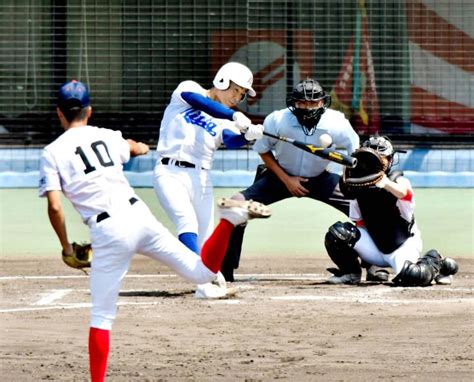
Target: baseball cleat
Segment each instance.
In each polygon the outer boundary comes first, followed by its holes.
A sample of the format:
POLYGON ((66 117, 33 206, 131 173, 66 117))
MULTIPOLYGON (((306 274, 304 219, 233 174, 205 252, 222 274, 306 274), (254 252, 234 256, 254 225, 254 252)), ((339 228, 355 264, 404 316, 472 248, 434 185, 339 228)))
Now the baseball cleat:
POLYGON ((212 284, 216 285, 221 288, 225 288, 224 289, 227 287, 226 282, 226 280, 224 276, 221 272, 218 272, 215 280, 211 282, 213 283, 212 284))
POLYGON ((349 274, 346 274, 339 276, 334 275, 327 279, 327 283, 332 284, 359 284, 361 281, 361 274, 353 273, 349 274))
POLYGON ((373 265, 368 268, 367 267, 366 281, 375 282, 387 282, 389 278, 389 271, 385 269, 373 265))
POLYGON ((217 202, 218 207, 220 207, 221 217, 231 222, 235 225, 238 225, 244 223, 249 219, 258 218, 266 218, 270 217, 272 213, 271 209, 267 206, 261 203, 250 200, 238 200, 227 198, 220 198, 217 202), (236 215, 234 219, 232 214, 236 215))
POLYGON ((198 285, 194 296, 198 299, 219 299, 232 297, 236 294, 236 290, 233 288, 227 289, 229 288, 223 288, 216 285, 212 283, 202 284, 198 285))
POLYGON ((451 285, 453 280, 453 276, 451 275, 441 275, 436 276, 435 279, 436 284, 441 285, 451 285))

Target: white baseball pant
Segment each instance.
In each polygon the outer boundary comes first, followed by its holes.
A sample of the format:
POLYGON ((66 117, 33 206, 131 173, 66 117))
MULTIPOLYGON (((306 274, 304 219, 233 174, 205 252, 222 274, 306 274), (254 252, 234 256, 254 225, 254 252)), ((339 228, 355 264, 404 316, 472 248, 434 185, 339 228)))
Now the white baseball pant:
POLYGON ((93 254, 90 279, 90 287, 92 299, 91 326, 99 329, 110 330, 116 315, 116 305, 121 284, 129 268, 130 262, 135 253, 139 253, 160 261, 171 268, 176 273, 194 284, 200 284, 210 282, 217 276, 202 263, 200 257, 186 247, 159 222, 155 218, 149 209, 143 202, 139 201, 131 205, 127 200, 120 205, 116 205, 112 210, 107 212, 110 217, 97 223, 95 218, 90 218, 89 223, 93 254))
POLYGON ((154 186, 155 192, 161 205, 175 226, 178 235, 187 232, 196 233, 198 237, 199 248, 211 234, 214 228, 214 202, 213 189, 210 176, 210 171, 196 168, 182 168, 172 164, 166 165, 159 164, 155 167, 154 176, 154 186))
POLYGON ((361 227, 358 227, 361 234, 360 238, 357 242, 354 247, 361 259, 370 264, 382 267, 391 267, 396 275, 401 271, 406 260, 416 263, 422 251, 422 243, 420 231, 415 227, 413 227, 414 236, 409 238, 398 248, 393 252, 389 254, 384 254, 378 249, 373 240, 365 228, 361 227))

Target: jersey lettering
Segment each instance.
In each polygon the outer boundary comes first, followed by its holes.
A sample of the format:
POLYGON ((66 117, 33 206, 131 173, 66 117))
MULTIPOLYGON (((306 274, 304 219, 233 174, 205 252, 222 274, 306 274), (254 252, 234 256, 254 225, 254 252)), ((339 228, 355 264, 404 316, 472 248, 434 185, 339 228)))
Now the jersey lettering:
POLYGON ((81 158, 85 166, 84 173, 87 174, 96 170, 96 167, 92 166, 89 161, 81 147, 77 146, 76 149, 75 154, 79 155, 81 158))
MULTIPOLYGON (((106 167, 113 166, 114 163, 110 156, 108 149, 106 145, 103 141, 96 141, 91 144, 91 148, 95 154, 101 166, 106 167), (104 160, 103 154, 106 154, 108 160, 104 160), (99 150, 100 147, 103 147, 104 151, 99 150)), ((84 173, 87 174, 96 170, 96 167, 92 166, 83 149, 79 145, 76 149, 75 154, 80 156, 85 166, 84 173)))
POLYGON ((184 120, 188 123, 201 127, 212 136, 216 136, 217 134, 214 130, 214 129, 217 125, 215 122, 211 121, 207 121, 204 115, 202 115, 202 112, 198 110, 190 109, 184 113, 184 120))
POLYGON ((107 147, 105 143, 102 141, 97 141, 93 143, 92 142, 91 146, 99 161, 103 167, 107 167, 115 165, 111 158, 107 147), (108 161, 106 162, 103 157, 100 151, 99 150, 100 147, 103 147, 108 158, 108 161))

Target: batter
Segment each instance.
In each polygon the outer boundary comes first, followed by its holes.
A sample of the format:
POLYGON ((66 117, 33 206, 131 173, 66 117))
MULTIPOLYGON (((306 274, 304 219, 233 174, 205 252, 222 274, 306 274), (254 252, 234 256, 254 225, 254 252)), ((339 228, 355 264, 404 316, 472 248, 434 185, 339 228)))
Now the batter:
MULTIPOLYGON (((161 205, 175 226, 180 241, 198 255, 202 245, 214 228, 214 204, 213 189, 210 176, 214 154, 221 145, 231 149, 240 147, 251 141, 262 137, 263 127, 259 125, 252 125, 250 119, 240 112, 233 110, 246 96, 254 97, 256 93, 252 87, 253 75, 249 68, 239 63, 231 62, 222 66, 215 76, 212 88, 207 90, 194 81, 184 81, 173 91, 170 102, 165 111, 161 124, 157 149, 158 157, 154 172, 154 188, 161 205)), ((199 285, 195 296, 203 298, 221 297, 225 290, 219 290, 217 285, 199 285)), ((224 278, 220 275, 221 286, 225 283, 224 278)))

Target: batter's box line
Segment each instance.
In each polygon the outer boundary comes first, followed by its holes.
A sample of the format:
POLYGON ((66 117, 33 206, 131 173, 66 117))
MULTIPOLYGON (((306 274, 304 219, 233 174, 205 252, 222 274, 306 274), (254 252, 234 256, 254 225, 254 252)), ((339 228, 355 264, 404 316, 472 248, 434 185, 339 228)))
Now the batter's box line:
MULTIPOLYGON (((76 303, 74 304, 59 304, 48 306, 35 306, 20 308, 0 309, 0 313, 30 312, 56 310, 84 309, 86 308, 90 309, 92 307, 91 303, 76 303)), ((137 302, 122 302, 118 301, 117 306, 149 306, 158 305, 163 303, 159 301, 137 302)))
POLYGON ((42 297, 37 302, 33 303, 33 305, 42 306, 51 305, 54 301, 62 299, 62 298, 73 291, 73 289, 53 289, 48 293, 44 293, 42 297))
MULTIPOLYGON (((431 300, 421 299, 404 299, 376 298, 369 296, 363 297, 361 296, 357 297, 353 295, 342 296, 324 295, 307 295, 303 296, 299 295, 289 296, 284 296, 256 297, 254 296, 250 297, 248 296, 244 299, 235 298, 226 300, 202 300, 202 302, 206 302, 210 304, 238 304, 245 303, 245 300, 258 300, 307 302, 308 301, 325 301, 347 303, 377 304, 386 305, 427 304, 433 305, 443 303, 459 303, 474 302, 474 298, 462 298, 464 297, 431 300)), ((58 304, 51 306, 36 306, 20 308, 4 309, 0 309, 0 313, 31 312, 39 311, 76 309, 91 308, 91 303, 76 303, 74 304, 58 304)), ((124 301, 119 301, 116 306, 152 306, 162 304, 162 301, 133 302, 124 301)))
MULTIPOLYGON (((4 281, 33 280, 52 280, 73 279, 80 279, 89 278, 89 276, 83 275, 70 275, 48 276, 23 276, 4 276, 0 277, 0 281, 4 281)), ((124 276, 127 278, 174 278, 179 276, 173 274, 148 274, 142 275, 138 274, 136 275, 132 274, 124 276)))
POLYGON ((298 296, 282 296, 270 297, 270 299, 280 301, 326 301, 348 303, 374 304, 389 305, 425 304, 463 303, 470 302, 474 302, 474 298, 466 298, 462 297, 452 298, 445 298, 429 300, 423 299, 392 299, 388 298, 384 299, 380 298, 373 298, 369 296, 364 298, 360 297, 356 298, 352 296, 334 296, 314 295, 298 296))
MULTIPOLYGON (((305 273, 284 273, 282 274, 262 273, 260 274, 241 274, 235 277, 239 280, 243 279, 251 281, 249 280, 265 281, 265 279, 272 280, 286 280, 290 281, 294 280, 296 281, 301 280, 320 281, 324 280, 323 274, 305 273)), ((0 281, 18 281, 41 280, 52 280, 75 279, 84 279, 89 278, 89 276, 83 275, 69 275, 47 276, 21 276, 4 276, 0 277, 0 281)), ((125 276, 126 279, 139 279, 154 278, 163 279, 180 278, 180 276, 173 274, 130 274, 125 276)))

